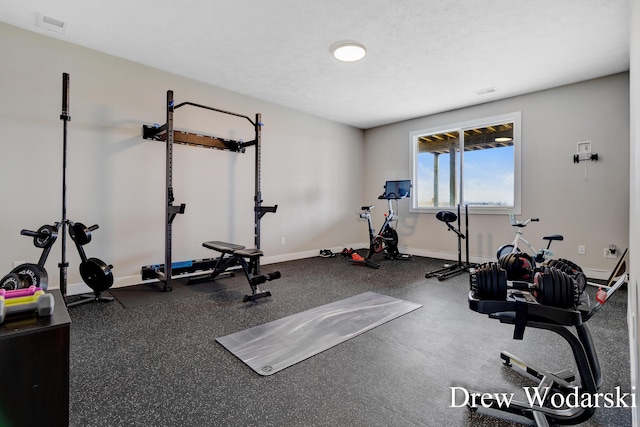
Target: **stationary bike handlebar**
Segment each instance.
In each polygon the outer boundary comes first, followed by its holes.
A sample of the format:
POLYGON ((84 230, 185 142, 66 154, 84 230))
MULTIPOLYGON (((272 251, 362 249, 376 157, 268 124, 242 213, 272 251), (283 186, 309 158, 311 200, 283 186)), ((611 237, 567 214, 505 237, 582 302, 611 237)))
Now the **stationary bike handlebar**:
POLYGON ((531 218, 523 222, 521 222, 516 219, 514 214, 510 214, 510 221, 512 226, 524 228, 530 222, 539 222, 539 218, 531 218))

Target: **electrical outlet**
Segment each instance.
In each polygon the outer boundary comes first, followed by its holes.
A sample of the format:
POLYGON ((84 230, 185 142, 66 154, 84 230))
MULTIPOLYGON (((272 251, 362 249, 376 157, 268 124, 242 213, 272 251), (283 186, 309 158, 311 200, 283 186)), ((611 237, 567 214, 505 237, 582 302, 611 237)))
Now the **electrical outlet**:
POLYGON ((606 258, 610 258, 614 259, 617 258, 617 250, 612 251, 611 248, 604 248, 603 251, 603 257, 606 258))
POLYGON ((285 237, 281 237, 281 245, 285 245, 286 241, 285 237))
POLYGON ((578 245, 578 254, 583 255, 587 254, 586 253, 586 249, 585 245, 578 245))

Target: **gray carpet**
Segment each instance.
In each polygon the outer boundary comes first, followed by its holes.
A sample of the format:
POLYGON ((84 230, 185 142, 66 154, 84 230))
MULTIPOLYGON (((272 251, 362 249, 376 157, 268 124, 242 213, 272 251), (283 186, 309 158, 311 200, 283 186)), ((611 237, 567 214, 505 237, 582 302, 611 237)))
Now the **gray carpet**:
MULTIPOLYGON (((451 408, 451 387, 458 386, 481 391, 517 393, 527 382, 502 365, 498 354, 503 349, 551 372, 573 367, 572 354, 563 340, 550 332, 527 328, 522 342, 512 340, 513 328, 468 309, 468 277, 466 273, 443 282, 424 278, 425 272, 441 267, 442 261, 417 257, 409 261, 381 260, 380 270, 351 265, 339 257, 330 259, 314 258, 268 266, 282 272, 282 278, 267 284, 274 296, 251 303, 241 303, 247 287, 245 277, 223 279, 241 285, 127 309, 118 303, 90 304, 71 308, 70 426, 81 426, 507 426, 518 425, 459 408, 451 408), (423 308, 347 341, 271 376, 260 376, 242 364, 214 339, 368 291, 421 304, 423 308)), ((626 317, 626 289, 614 295, 589 323, 605 378, 600 391, 630 390, 629 357, 626 317)), ((631 426, 629 410, 602 407, 583 426, 631 426)))

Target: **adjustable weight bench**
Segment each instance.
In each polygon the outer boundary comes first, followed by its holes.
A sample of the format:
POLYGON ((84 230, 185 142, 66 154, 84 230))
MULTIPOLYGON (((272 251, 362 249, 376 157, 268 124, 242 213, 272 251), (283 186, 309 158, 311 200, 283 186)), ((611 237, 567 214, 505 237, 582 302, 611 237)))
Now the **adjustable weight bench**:
POLYGON ((269 274, 260 274, 259 269, 259 259, 263 254, 262 250, 250 248, 248 249, 241 245, 218 241, 210 241, 202 243, 204 247, 218 252, 221 254, 216 263, 213 271, 206 277, 212 280, 224 273, 234 274, 227 271, 229 268, 240 265, 251 287, 252 293, 244 296, 243 302, 252 301, 265 297, 271 296, 270 291, 261 291, 259 287, 263 283, 280 278, 281 274, 277 271, 269 274))

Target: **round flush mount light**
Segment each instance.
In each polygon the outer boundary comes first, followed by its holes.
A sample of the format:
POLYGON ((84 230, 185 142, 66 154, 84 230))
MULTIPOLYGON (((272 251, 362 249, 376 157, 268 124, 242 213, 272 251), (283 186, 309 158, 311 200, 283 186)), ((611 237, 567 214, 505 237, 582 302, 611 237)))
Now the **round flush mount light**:
POLYGON ((331 47, 331 51, 334 57, 339 60, 345 62, 353 62, 361 60, 366 54, 366 50, 364 46, 358 43, 354 42, 341 42, 336 44, 331 47))

